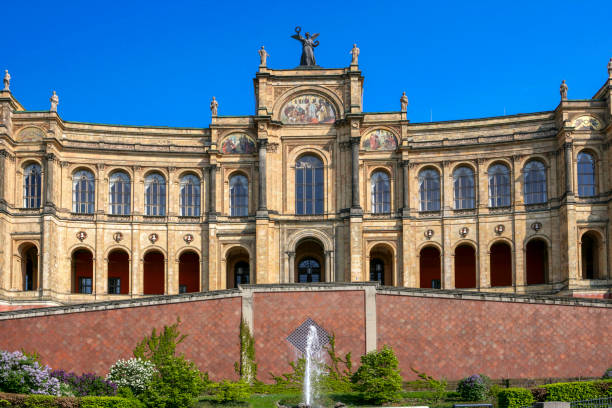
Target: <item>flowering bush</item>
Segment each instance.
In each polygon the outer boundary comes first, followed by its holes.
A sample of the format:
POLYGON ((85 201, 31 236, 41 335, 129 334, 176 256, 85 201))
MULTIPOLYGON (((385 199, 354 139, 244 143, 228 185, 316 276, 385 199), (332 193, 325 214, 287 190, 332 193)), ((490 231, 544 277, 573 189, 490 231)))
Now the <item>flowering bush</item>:
POLYGON ((607 371, 603 374, 602 378, 605 379, 612 379, 612 367, 611 367, 606 370, 607 371))
POLYGON ((463 379, 458 383, 457 392, 459 392, 463 401, 482 401, 487 399, 490 388, 490 382, 489 378, 483 375, 476 374, 463 379))
POLYGON ((106 380, 115 383, 119 388, 126 387, 130 388, 134 394, 139 394, 143 392, 151 382, 156 371, 155 369, 155 365, 150 361, 139 358, 132 358, 128 360, 118 360, 111 368, 106 380))
POLYGON ((59 395, 59 381, 55 378, 51 377, 51 371, 50 367, 40 365, 34 356, 27 356, 18 351, 14 352, 0 351, 0 391, 12 393, 31 394, 40 394, 59 395))
POLYGON ((117 385, 112 382, 107 381, 103 378, 92 373, 85 373, 80 376, 72 372, 67 372, 63 370, 56 370, 51 372, 51 376, 55 378, 61 382, 70 386, 75 396, 114 396, 117 392, 117 385))

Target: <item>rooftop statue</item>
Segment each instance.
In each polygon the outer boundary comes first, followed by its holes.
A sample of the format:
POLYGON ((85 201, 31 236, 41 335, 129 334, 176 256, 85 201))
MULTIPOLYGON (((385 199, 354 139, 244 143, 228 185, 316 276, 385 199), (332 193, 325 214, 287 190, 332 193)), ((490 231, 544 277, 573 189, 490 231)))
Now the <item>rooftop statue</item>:
POLYGON ((50 110, 52 112, 57 112, 57 107, 59 103, 59 98, 54 89, 52 96, 50 98, 51 105, 50 110))
POLYGON ((267 58, 269 55, 264 48, 264 46, 261 46, 261 48, 258 52, 260 57, 260 66, 262 67, 266 67, 267 63, 267 58))
POLYGON ((560 86, 560 91, 561 99, 563 100, 567 100, 568 88, 567 84, 566 84, 565 80, 562 80, 562 82, 560 86))
POLYGON ((218 108, 218 103, 214 96, 213 96, 210 104, 210 108, 212 116, 217 116, 218 108))
POLYGON ((4 91, 10 91, 10 81, 11 77, 8 71, 9 70, 5 70, 5 75, 3 80, 4 84, 4 91))
POLYGON ((358 65, 358 58, 360 51, 356 44, 353 44, 353 48, 351 49, 350 53, 352 56, 351 66, 352 65, 358 65))
POLYGON ((305 37, 302 37, 300 33, 302 28, 298 26, 295 29, 296 34, 291 36, 293 38, 301 42, 302 44, 302 53, 300 62, 300 66, 316 66, 316 63, 314 53, 314 48, 319 45, 319 41, 314 41, 319 35, 319 33, 316 33, 311 36, 309 32, 305 32, 305 37))

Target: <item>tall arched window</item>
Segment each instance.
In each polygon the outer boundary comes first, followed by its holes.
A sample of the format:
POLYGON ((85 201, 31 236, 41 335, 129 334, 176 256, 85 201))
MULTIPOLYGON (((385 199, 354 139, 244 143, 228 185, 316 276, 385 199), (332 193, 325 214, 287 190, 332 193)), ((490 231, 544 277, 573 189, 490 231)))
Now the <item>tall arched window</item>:
POLYGON ((95 182, 93 173, 87 170, 81 170, 73 173, 73 212, 84 214, 92 214, 94 210, 95 186, 95 182))
POLYGON ((150 216, 164 216, 166 207, 166 188, 165 179, 160 173, 151 173, 145 177, 145 215, 150 216))
POLYGON ((249 264, 244 261, 240 261, 235 264, 234 269, 234 287, 238 287, 239 284, 249 284, 250 282, 249 264))
POLYGON ((24 171, 24 208, 39 208, 41 205, 41 168, 39 164, 35 163, 27 166, 24 171))
POLYGON ((237 174, 232 176, 229 181, 230 195, 230 216, 247 216, 249 208, 248 203, 249 203, 248 186, 248 179, 243 175, 237 174))
POLYGON ((489 207, 505 207, 510 206, 510 173, 508 167, 502 164, 495 164, 488 169, 489 188, 489 207))
POLYGON ((383 171, 375 171, 371 177, 371 189, 372 213, 390 213, 391 210, 390 205, 390 182, 388 174, 383 171))
POLYGON ((323 214, 323 197, 324 193, 323 174, 323 162, 317 157, 308 155, 304 156, 297 160, 296 165, 296 178, 295 182, 296 188, 296 214, 323 214))
POLYGON ((129 215, 131 210, 131 188, 130 177, 125 172, 113 172, 109 180, 110 186, 110 213, 113 215, 129 215))
POLYGON ((318 261, 313 258, 309 257, 304 259, 299 262, 298 267, 298 283, 315 282, 321 282, 321 267, 318 261))
POLYGON ((419 181, 420 207, 420 211, 440 211, 440 177, 438 172, 433 169, 425 169, 420 172, 418 177, 419 181))
POLYGON ((590 197, 595 196, 595 162, 593 157, 591 154, 584 152, 580 152, 577 157, 578 175, 578 195, 581 197, 590 197))
POLYGON ((547 201, 547 189, 546 170, 544 164, 536 160, 534 160, 527 163, 524 168, 524 198, 525 204, 532 204, 543 203, 547 201))
POLYGON ((182 177, 180 181, 180 208, 181 216, 200 216, 200 179, 194 175, 190 174, 182 177))
POLYGON ((472 169, 468 167, 463 166, 454 170, 453 174, 454 192, 455 209, 471 209, 475 208, 475 202, 474 173, 472 169))

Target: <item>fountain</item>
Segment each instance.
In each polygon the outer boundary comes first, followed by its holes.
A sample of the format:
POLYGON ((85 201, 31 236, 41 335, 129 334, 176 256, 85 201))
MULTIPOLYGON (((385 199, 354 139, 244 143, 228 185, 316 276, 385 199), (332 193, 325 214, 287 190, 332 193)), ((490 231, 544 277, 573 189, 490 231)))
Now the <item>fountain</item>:
POLYGON ((304 373, 303 396, 304 405, 307 407, 312 407, 314 399, 317 393, 317 382, 323 370, 324 364, 321 347, 318 336, 317 329, 314 325, 310 325, 306 342, 305 355, 305 368, 304 373))

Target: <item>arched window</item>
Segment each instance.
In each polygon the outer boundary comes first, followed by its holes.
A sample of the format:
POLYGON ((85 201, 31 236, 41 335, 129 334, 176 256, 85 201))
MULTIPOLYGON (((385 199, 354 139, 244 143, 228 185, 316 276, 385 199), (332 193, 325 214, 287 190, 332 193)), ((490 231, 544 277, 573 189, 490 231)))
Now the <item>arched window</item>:
POLYGON ((595 196, 595 162, 593 157, 591 154, 584 152, 580 152, 577 157, 578 175, 578 195, 581 197, 590 197, 595 196))
POLYGON ((418 177, 419 181, 420 205, 420 211, 440 211, 440 177, 438 171, 431 169, 425 169, 420 172, 418 177))
POLYGON ((27 166, 24 171, 24 208, 39 208, 41 205, 41 168, 39 164, 34 163, 27 166))
POLYGON ((109 179, 110 187, 110 213, 113 215, 129 215, 131 208, 131 187, 130 178, 125 172, 114 172, 109 179))
POLYGON ((371 177, 371 187, 372 213, 390 213, 391 210, 390 205, 390 182, 388 174, 383 171, 375 171, 371 177))
POLYGON ((321 282, 321 267, 318 261, 313 258, 305 258, 299 262, 298 267, 298 283, 315 282, 321 282))
POLYGON ((323 214, 323 196, 324 192, 323 175, 323 164, 321 160, 314 156, 304 156, 296 161, 296 214, 323 214))
POLYGON ((240 261, 235 264, 234 268, 235 276, 235 283, 234 287, 238 287, 239 284, 250 284, 249 263, 242 261, 240 261))
POLYGON ((229 181, 230 195, 230 216, 247 216, 249 208, 248 203, 249 199, 248 190, 248 179, 244 175, 238 174, 232 176, 229 181))
POLYGON ((374 258, 370 260, 370 281, 380 281, 381 285, 385 285, 384 276, 384 261, 378 258, 374 258))
POLYGON ((532 204, 543 203, 547 201, 547 189, 546 170, 544 164, 539 161, 534 160, 527 163, 524 168, 524 198, 525 204, 532 204))
POLYGON ((165 178, 161 175, 157 173, 153 173, 146 176, 145 181, 145 215, 150 216, 165 216, 166 198, 166 191, 165 178))
POLYGON ((197 176, 189 174, 182 177, 180 181, 180 206, 181 216, 200 216, 200 180, 197 176))
POLYGON ((508 167, 502 164, 495 164, 489 168, 488 172, 489 180, 489 207, 505 207, 510 206, 510 173, 508 167))
POLYGON ((474 173, 471 168, 463 166, 456 169, 453 174, 455 209, 471 209, 475 208, 475 202, 474 173))
POLYGON ((94 211, 95 185, 94 174, 87 170, 81 170, 74 173, 73 178, 73 212, 84 214, 92 214, 94 211))

